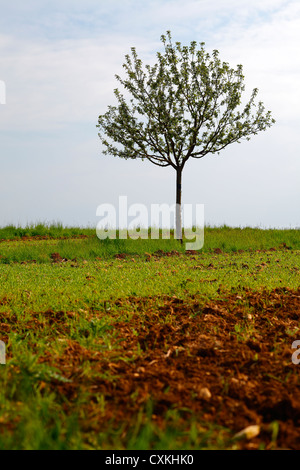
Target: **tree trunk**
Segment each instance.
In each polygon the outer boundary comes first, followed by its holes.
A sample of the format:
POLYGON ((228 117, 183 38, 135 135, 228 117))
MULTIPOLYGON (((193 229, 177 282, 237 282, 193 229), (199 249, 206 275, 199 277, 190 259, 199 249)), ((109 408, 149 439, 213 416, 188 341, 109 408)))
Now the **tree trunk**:
POLYGON ((176 239, 180 239, 181 243, 183 243, 182 236, 182 229, 181 208, 181 194, 182 170, 181 168, 177 168, 176 177, 176 239))

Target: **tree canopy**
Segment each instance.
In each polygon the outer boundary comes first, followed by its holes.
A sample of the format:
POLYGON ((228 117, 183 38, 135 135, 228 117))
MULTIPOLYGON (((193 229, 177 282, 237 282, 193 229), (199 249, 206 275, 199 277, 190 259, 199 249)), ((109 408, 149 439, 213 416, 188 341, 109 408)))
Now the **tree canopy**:
MULTIPOLYGON (((245 89, 242 64, 233 69, 227 63, 220 60, 218 51, 214 50, 211 54, 205 51, 205 43, 191 42, 189 46, 182 46, 180 42, 172 43, 171 31, 161 37, 165 52, 157 52, 157 63, 144 66, 134 47, 130 48, 132 53, 125 56, 126 61, 123 65, 126 73, 125 79, 116 74, 117 79, 131 97, 127 100, 116 87, 114 91, 118 106, 109 106, 107 112, 98 117, 99 136, 104 148, 104 153, 123 158, 148 160, 154 164, 163 167, 171 166, 177 171, 176 203, 181 205, 181 176, 183 168, 189 158, 202 158, 206 155, 218 153, 230 144, 241 141, 266 130, 275 122, 270 111, 266 111, 262 101, 256 102, 258 88, 253 89, 250 97, 246 104, 242 105, 242 95, 245 89)), ((181 219, 176 227, 181 230, 181 219)), ((177 219, 181 218, 178 211, 177 219)))

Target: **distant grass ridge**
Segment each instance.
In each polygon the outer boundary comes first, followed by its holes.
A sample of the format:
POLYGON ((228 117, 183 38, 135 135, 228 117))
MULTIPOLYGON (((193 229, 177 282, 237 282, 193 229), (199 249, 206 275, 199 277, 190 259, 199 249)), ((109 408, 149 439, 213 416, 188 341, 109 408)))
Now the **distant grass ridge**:
POLYGON ((4 227, 0 228, 0 241, 3 240, 21 239, 25 237, 38 237, 61 238, 65 237, 70 238, 75 237, 81 235, 91 236, 95 235, 95 229, 91 228, 71 227, 64 227, 61 223, 57 222, 55 223, 47 224, 41 223, 28 225, 24 227, 12 225, 8 225, 4 227))
MULTIPOLYGON (((118 231, 115 239, 98 240, 95 228, 65 227, 59 223, 49 225, 41 224, 27 226, 23 228, 12 225, 0 228, 0 263, 28 262, 47 263, 52 262, 51 255, 57 252, 64 260, 86 260, 109 259, 120 253, 132 256, 136 255, 143 256, 147 253, 152 254, 158 251, 184 253, 187 240, 181 245, 179 241, 174 238, 174 231, 170 230, 170 239, 150 239, 150 228, 147 239, 120 239, 118 231)), ((273 229, 247 228, 215 227, 206 226, 204 232, 204 246, 198 253, 208 253, 216 250, 228 253, 274 249, 293 250, 300 250, 300 229, 273 229)))

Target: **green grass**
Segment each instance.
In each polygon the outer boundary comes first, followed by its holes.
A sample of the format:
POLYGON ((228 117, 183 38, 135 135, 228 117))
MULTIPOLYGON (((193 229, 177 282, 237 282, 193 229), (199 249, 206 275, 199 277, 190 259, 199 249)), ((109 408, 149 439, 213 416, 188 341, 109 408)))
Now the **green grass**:
POLYGON ((182 298, 186 293, 195 294, 200 292, 206 295, 215 295, 221 286, 229 290, 244 287, 258 289, 262 286, 271 289, 281 285, 287 287, 296 288, 299 284, 299 252, 282 251, 265 253, 245 253, 233 254, 228 259, 228 254, 215 254, 204 253, 195 259, 186 255, 160 258, 145 262, 145 257, 134 257, 123 260, 114 259, 84 262, 68 262, 51 265, 50 263, 34 264, 0 264, 0 297, 7 297, 5 308, 20 309, 23 313, 30 309, 39 310, 46 308, 65 309, 95 307, 107 300, 131 296, 175 295, 182 298))
POLYGON ((240 250, 251 250, 268 249, 285 245, 293 249, 300 249, 300 229, 265 229, 245 227, 246 228, 232 228, 225 226, 221 227, 206 227, 205 230, 204 251, 208 251, 211 249, 219 248, 227 252, 234 252, 240 250))
MULTIPOLYGON (((128 302, 128 308, 118 305, 117 299, 148 298, 156 299, 152 307, 163 302, 160 296, 167 295, 186 300, 194 296, 204 302, 211 299, 222 298, 225 292, 242 292, 246 289, 257 291, 281 287, 299 289, 300 255, 300 243, 299 230, 274 230, 215 228, 206 227, 204 248, 194 256, 184 254, 184 247, 176 240, 99 240, 92 229, 66 229, 58 225, 46 227, 42 225, 23 229, 11 227, 0 229, 0 238, 16 240, 0 242, 0 336, 7 346, 7 365, 0 365, 0 449, 195 449, 232 448, 229 430, 197 421, 188 411, 169 410, 163 430, 149 418, 152 412, 151 399, 144 404, 131 427, 117 426, 112 419, 103 432, 99 432, 91 410, 86 416, 86 405, 92 403, 98 413, 106 407, 105 398, 101 393, 91 395, 89 384, 97 383, 98 372, 94 371, 93 358, 78 360, 77 375, 82 384, 76 397, 65 396, 61 391, 68 378, 63 375, 58 366, 66 345, 75 343, 93 354, 111 352, 118 358, 122 354, 116 343, 114 322, 127 321, 134 307, 128 302), (54 239, 21 241, 18 237, 35 235, 65 236, 69 239, 54 239), (158 250, 179 252, 176 256, 148 256, 145 252, 154 254, 158 250), (68 261, 53 263, 49 255, 55 251, 68 261), (128 253, 126 259, 114 259, 116 253, 128 253), (85 233, 88 238, 80 239, 71 238, 85 233), (214 253, 215 248, 221 248, 223 253, 214 253), (270 248, 277 250, 262 252, 270 248)), ((242 342, 251 337, 251 328, 237 326, 234 333, 242 342)), ((103 371, 113 384, 117 383, 119 375, 103 371)), ((131 361, 138 361, 139 351, 135 351, 131 361)), ((169 322, 167 316, 159 321, 169 322)))
MULTIPOLYGON (((147 253, 152 254, 159 250, 166 251, 177 251, 184 254, 187 240, 181 245, 179 241, 174 238, 174 234, 171 230, 171 239, 151 239, 149 234, 148 239, 118 239, 118 232, 116 239, 98 239, 94 229, 64 228, 58 224, 47 226, 40 224, 36 226, 27 227, 23 229, 11 226, 0 229, 0 263, 6 263, 28 261, 33 261, 39 263, 50 263, 52 252, 58 252, 62 258, 70 260, 74 259, 81 260, 95 260, 99 258, 108 259, 119 253, 124 253, 130 255, 143 255, 147 253), (19 241, 23 236, 28 237, 49 237, 44 240, 35 239, 19 241), (77 238, 84 234, 87 238, 77 238), (5 241, 9 239, 14 241, 5 241)), ((271 248, 286 248, 296 250, 300 249, 300 229, 274 230, 267 230, 248 228, 230 228, 225 226, 219 228, 205 227, 204 236, 204 245, 200 253, 208 253, 218 249, 228 253, 243 251, 267 250, 271 248)))
POLYGON ((50 238, 68 237, 72 237, 84 234, 90 236, 96 232, 93 228, 68 227, 64 227, 60 222, 54 222, 50 224, 44 223, 33 224, 29 224, 24 227, 20 226, 16 226, 12 224, 4 227, 0 228, 0 239, 21 239, 22 237, 39 236, 43 237, 46 236, 50 238))

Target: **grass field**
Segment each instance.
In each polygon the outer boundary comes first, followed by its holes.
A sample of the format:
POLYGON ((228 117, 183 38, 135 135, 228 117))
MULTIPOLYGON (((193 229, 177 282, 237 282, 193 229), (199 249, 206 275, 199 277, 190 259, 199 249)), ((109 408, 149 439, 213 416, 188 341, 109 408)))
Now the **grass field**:
POLYGON ((300 431, 299 366, 292 361, 292 343, 300 338, 300 230, 265 230, 246 228, 206 227, 203 250, 188 253, 177 240, 98 240, 93 229, 65 228, 59 224, 41 225, 23 228, 10 226, 0 229, 0 338, 6 347, 6 364, 0 365, 0 449, 300 449, 300 431), (250 431, 237 434, 251 425, 250 431))

